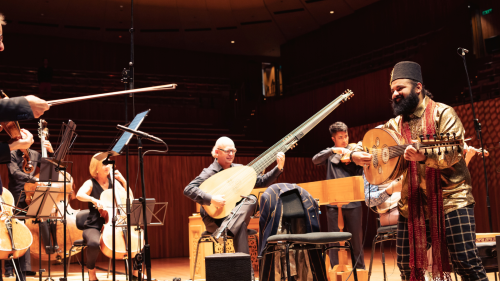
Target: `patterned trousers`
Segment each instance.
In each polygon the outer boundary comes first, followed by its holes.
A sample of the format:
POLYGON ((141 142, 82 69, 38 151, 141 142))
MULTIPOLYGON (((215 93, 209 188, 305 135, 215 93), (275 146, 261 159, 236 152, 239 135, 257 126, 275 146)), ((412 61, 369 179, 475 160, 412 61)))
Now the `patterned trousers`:
MULTIPOLYGON (((445 215, 446 238, 447 244, 451 259, 455 272, 461 276, 463 281, 476 280, 488 280, 485 270, 479 257, 475 241, 476 236, 475 222, 473 204, 465 207, 455 210, 445 215)), ((410 255, 410 251, 408 234, 407 219, 400 215, 398 222, 397 245, 397 261, 401 274, 401 280, 410 280, 411 269, 409 265, 410 255)), ((428 221, 426 221, 427 238, 428 244, 430 241, 430 233, 428 221)))

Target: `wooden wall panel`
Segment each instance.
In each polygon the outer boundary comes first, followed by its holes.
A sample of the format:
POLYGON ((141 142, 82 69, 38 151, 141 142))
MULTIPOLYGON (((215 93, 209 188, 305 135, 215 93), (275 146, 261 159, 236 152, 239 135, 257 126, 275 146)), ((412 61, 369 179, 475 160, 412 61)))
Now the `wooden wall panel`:
MULTIPOLYGON (((195 204, 183 195, 183 188, 203 170, 213 162, 213 158, 207 154, 207 156, 164 156, 154 155, 145 157, 145 177, 147 197, 156 198, 157 202, 169 202, 165 227, 150 227, 151 254, 153 258, 177 257, 188 256, 188 218, 195 210, 195 204)), ((326 173, 325 167, 316 166, 312 164, 311 158, 314 154, 309 157, 286 157, 284 173, 278 178, 278 182, 300 183, 321 180, 325 179, 326 173)), ((488 147, 499 146, 500 136, 499 118, 500 114, 500 98, 476 103, 476 109, 483 126, 484 138, 488 147)), ((469 167, 473 181, 473 194, 477 203, 475 208, 477 228, 477 232, 489 232, 488 226, 486 204, 486 195, 481 158, 476 157, 471 162, 469 167)), ((495 158, 499 156, 500 150, 492 150, 490 157, 486 159, 490 192, 491 208, 494 231, 500 231, 500 191, 498 187, 500 180, 500 166, 495 162, 495 158)), ((75 179, 76 190, 89 178, 88 165, 92 155, 69 155, 69 160, 74 162, 71 173, 75 179)), ((311 150, 319 151, 332 144, 324 128, 311 136, 307 136, 311 141, 307 143, 311 150)), ((466 136, 470 137, 474 135, 470 104, 454 107, 462 121, 467 132, 466 136)), ((137 156, 130 156, 130 183, 136 197, 141 194, 140 179, 137 173, 138 169, 137 156)), ((352 142, 361 140, 366 131, 383 122, 376 122, 369 124, 350 128, 349 132, 352 142)), ((368 229, 366 246, 370 245, 375 229, 374 217, 371 212, 368 229)), ((0 173, 4 186, 8 186, 7 165, 0 165, 0 173)), ((116 157, 117 169, 125 173, 125 157, 116 157)), ((235 163, 248 164, 254 157, 236 157, 235 163)), ((71 204, 73 208, 87 208, 87 204, 72 199, 71 204)), ((478 148, 478 142, 476 138, 469 143, 478 148)), ((306 137, 297 147, 305 146, 306 137)), ((322 97, 317 101, 323 103, 328 98, 322 97)), ((366 220, 366 207, 362 220, 366 220)), ((273 163, 268 169, 272 168, 277 164, 273 163)), ((101 255, 100 260, 108 260, 101 255)))
MULTIPOLYGON (((151 247, 152 258, 179 257, 188 256, 188 218, 195 210, 195 204, 183 195, 183 188, 203 170, 213 162, 212 156, 198 157, 168 156, 155 156, 146 156, 144 161, 146 190, 147 198, 156 198, 156 202, 168 202, 166 224, 162 226, 151 227, 149 235, 151 247)), ((303 182, 325 178, 325 169, 321 167, 315 167, 309 158, 286 158, 286 171, 279 177, 279 182, 303 182)), ((72 155, 67 158, 74 163, 71 173, 74 178, 77 191, 84 181, 90 178, 88 167, 92 155, 72 155)), ((130 156, 130 184, 136 198, 142 194, 140 184, 141 180, 137 173, 138 169, 137 156, 130 156)), ((8 187, 8 171, 6 165, 0 165, 0 174, 4 186, 8 187)), ((116 157, 117 168, 125 175, 125 157, 116 157)), ((71 206, 76 209, 87 209, 88 205, 75 199, 71 201, 71 206)), ((236 157, 236 163, 248 164, 253 158, 251 157, 236 157)), ((99 260, 104 261, 108 260, 101 254, 99 260)), ((269 167, 275 167, 275 163, 269 167)))

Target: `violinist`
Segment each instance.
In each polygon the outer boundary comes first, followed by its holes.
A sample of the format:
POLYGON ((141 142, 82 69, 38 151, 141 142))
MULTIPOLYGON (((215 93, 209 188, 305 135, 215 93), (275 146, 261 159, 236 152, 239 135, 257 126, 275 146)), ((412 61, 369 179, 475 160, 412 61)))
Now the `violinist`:
MULTIPOLYGON (((8 99, 4 99, 0 100, 0 122, 27 120, 35 118, 39 118, 42 114, 50 108, 50 107, 46 101, 34 96, 28 96, 24 97, 19 97, 8 99)), ((6 25, 4 16, 0 12, 0 51, 4 51, 5 47, 3 41, 4 34, 3 33, 3 27, 1 26, 6 25)))
MULTIPOLYGON (((24 185, 28 182, 33 183, 39 180, 34 176, 35 170, 28 174, 23 171, 23 152, 20 150, 14 150, 10 152, 11 160, 8 166, 9 186, 9 190, 13 195, 15 204, 22 209, 26 208, 29 205, 25 202, 26 196, 22 191, 24 190, 24 185)), ((29 249, 24 256, 20 258, 21 269, 20 270, 24 272, 26 276, 32 276, 36 275, 36 272, 31 271, 31 265, 30 252, 29 249)), ((41 154, 34 150, 30 149, 30 157, 40 168, 41 164, 41 154)), ((5 264, 5 276, 8 277, 13 275, 13 264, 8 260, 5 264)), ((44 144, 43 144, 49 153, 53 153, 53 149, 49 141, 45 140, 44 144)))
MULTIPOLYGON (((99 211, 106 207, 100 200, 101 193, 108 189, 112 188, 113 175, 111 175, 111 165, 103 165, 102 161, 98 160, 95 157, 99 154, 96 154, 91 160, 89 167, 89 171, 91 175, 91 179, 87 180, 79 189, 76 198, 83 202, 88 202, 90 213, 85 223, 85 227, 83 233, 83 238, 86 242, 87 246, 87 266, 90 281, 98 280, 96 274, 95 263, 100 252, 100 242, 101 230, 106 220, 101 216, 99 211)), ((115 170, 115 187, 125 192, 124 186, 127 186, 126 180, 118 170, 115 170)), ((137 271, 132 272, 136 278, 137 275, 137 271)))
MULTIPOLYGON (((346 163, 340 159, 345 155, 349 155, 350 152, 348 148, 350 148, 349 142, 348 129, 347 125, 342 122, 336 122, 329 127, 331 138, 334 143, 334 147, 324 149, 314 156, 312 160, 315 165, 322 165, 326 166, 327 172, 326 180, 362 175, 363 169, 352 162, 346 163)), ((353 248, 353 252, 356 258, 359 257, 356 268, 361 269, 365 268, 364 258, 362 246, 363 233, 362 228, 362 211, 361 202, 353 202, 342 206, 342 212, 345 226, 344 230, 353 234, 351 239, 353 248)), ((338 223, 338 207, 333 205, 327 205, 328 232, 339 232, 338 223)), ((332 268, 339 263, 338 258, 338 249, 331 249, 329 253, 332 268)))

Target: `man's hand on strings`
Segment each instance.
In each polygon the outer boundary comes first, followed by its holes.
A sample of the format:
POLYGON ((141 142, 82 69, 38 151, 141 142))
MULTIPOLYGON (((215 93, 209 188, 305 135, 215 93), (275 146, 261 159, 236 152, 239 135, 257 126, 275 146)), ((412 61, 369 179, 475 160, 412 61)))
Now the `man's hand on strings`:
POLYGON ((280 170, 283 170, 284 165, 285 161, 285 154, 283 152, 279 152, 277 155, 277 165, 280 170))
POLYGON ((43 145, 47 150, 49 153, 53 153, 54 152, 53 148, 51 144, 48 140, 45 140, 43 144, 43 145))
POLYGON ((9 145, 10 150, 24 149, 28 149, 33 143, 34 141, 33 136, 28 130, 22 129, 20 130, 22 138, 11 143, 9 145))
POLYGON ((214 195, 213 197, 212 195, 211 204, 213 205, 217 208, 221 208, 225 206, 226 202, 225 198, 224 200, 224 195, 214 195))
MULTIPOLYGON (((424 161, 428 158, 423 153, 419 151, 415 148, 413 146, 409 145, 405 150, 404 155, 404 159, 410 161, 415 161, 419 162, 424 161)), ((412 143, 417 143, 417 141, 416 140, 412 140, 412 143)))
POLYGON ((352 159, 356 165, 363 166, 367 166, 371 164, 372 159, 372 155, 368 153, 364 152, 354 152, 352 155, 352 159))

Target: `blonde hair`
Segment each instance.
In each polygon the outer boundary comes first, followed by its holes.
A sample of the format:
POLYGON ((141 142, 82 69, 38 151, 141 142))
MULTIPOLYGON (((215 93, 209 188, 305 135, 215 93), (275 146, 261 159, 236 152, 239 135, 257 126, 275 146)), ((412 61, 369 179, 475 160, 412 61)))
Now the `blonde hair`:
POLYGON ((5 22, 5 18, 3 14, 0 13, 0 25, 5 25, 8 23, 5 22))
POLYGON ((93 179, 97 178, 98 170, 103 166, 102 161, 96 159, 95 157, 101 153, 96 153, 91 159, 89 166, 89 171, 93 179))

